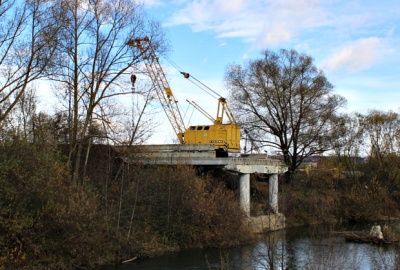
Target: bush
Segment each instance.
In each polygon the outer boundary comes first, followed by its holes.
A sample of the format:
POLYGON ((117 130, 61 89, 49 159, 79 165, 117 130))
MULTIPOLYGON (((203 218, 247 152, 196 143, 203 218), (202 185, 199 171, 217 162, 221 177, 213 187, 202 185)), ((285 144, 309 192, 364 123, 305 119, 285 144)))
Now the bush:
POLYGON ((125 233, 132 232, 129 239, 139 243, 151 243, 142 247, 149 252, 156 251, 167 246, 172 249, 199 247, 211 247, 233 245, 239 243, 244 240, 239 220, 242 214, 233 191, 229 191, 223 184, 206 177, 197 177, 193 168, 186 166, 162 167, 141 168, 135 171, 131 168, 132 178, 124 183, 129 193, 124 194, 125 199, 121 210, 121 225, 120 229, 125 233))
POLYGON ((18 139, 6 140, 0 146, 0 264, 10 268, 57 269, 68 269, 80 267, 91 268, 100 264, 119 262, 124 259, 149 255, 158 255, 164 252, 183 248, 206 247, 217 247, 235 245, 248 240, 240 222, 242 215, 235 193, 227 189, 224 182, 218 182, 208 176, 198 177, 192 167, 184 166, 171 167, 155 166, 140 166, 124 163, 120 159, 116 163, 110 156, 102 155, 88 160, 94 162, 88 168, 95 168, 96 173, 87 172, 88 177, 84 183, 79 184, 71 182, 70 169, 54 148, 47 145, 35 145, 18 139), (108 161, 112 162, 112 166, 105 166, 108 161))
MULTIPOLYGON (((356 179, 347 174, 340 173, 339 166, 325 163, 306 173, 298 172, 295 175, 292 184, 281 186, 280 200, 281 208, 286 216, 288 224, 303 224, 324 223, 338 221, 353 221, 357 222, 381 220, 390 217, 397 217, 399 214, 399 204, 396 189, 394 178, 386 178, 387 174, 384 174, 376 168, 376 170, 371 170, 370 166, 377 164, 371 161, 367 163, 361 163, 358 165, 359 175, 356 179)), ((390 171, 389 167, 383 171, 390 171)))
POLYGON ((344 220, 357 221, 367 221, 382 220, 389 216, 398 216, 398 205, 391 197, 386 188, 381 186, 377 181, 373 181, 369 183, 356 184, 343 192, 341 196, 340 213, 344 220))
POLYGON ((77 186, 70 182, 70 178, 67 166, 62 162, 54 149, 32 144, 16 139, 2 143, 0 153, 0 185, 1 189, 0 206, 0 264, 22 267, 27 265, 31 267, 40 268, 48 267, 62 269, 69 269, 75 266, 90 266, 110 260, 110 254, 105 254, 112 248, 112 242, 109 242, 110 246, 103 250, 101 243, 107 240, 107 228, 98 208, 95 192, 83 186, 77 186))

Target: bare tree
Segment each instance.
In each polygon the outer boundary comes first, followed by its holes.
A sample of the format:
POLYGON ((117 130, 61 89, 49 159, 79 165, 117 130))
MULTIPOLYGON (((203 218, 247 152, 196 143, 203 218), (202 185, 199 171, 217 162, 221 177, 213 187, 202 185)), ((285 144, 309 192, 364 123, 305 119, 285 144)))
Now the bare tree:
POLYGON ((377 159, 379 163, 382 163, 383 159, 390 154, 396 154, 399 150, 398 146, 399 142, 400 129, 399 128, 400 118, 398 114, 392 111, 385 112, 377 110, 372 110, 366 115, 359 115, 360 123, 364 140, 368 148, 367 152, 368 156, 372 157, 377 159))
POLYGON ((256 136, 256 140, 262 142, 265 146, 279 149, 283 156, 285 162, 289 167, 289 173, 294 172, 306 157, 322 153, 331 148, 330 140, 332 131, 337 124, 334 120, 337 109, 345 103, 345 99, 338 95, 332 94, 333 87, 321 71, 314 66, 312 58, 305 54, 300 54, 294 50, 281 50, 277 53, 267 50, 262 53, 262 59, 250 61, 245 66, 231 65, 226 74, 226 81, 229 88, 233 106, 233 110, 236 114, 242 128, 249 130, 256 136))
POLYGON ((30 83, 36 80, 43 78, 47 69, 51 62, 50 60, 54 57, 56 49, 56 37, 58 29, 54 24, 54 19, 51 14, 52 7, 51 2, 44 0, 35 0, 31 1, 25 0, 10 0, 1 2, 0 9, 0 123, 10 114, 24 94, 30 83))
POLYGON ((70 157, 73 173, 73 179, 77 181, 80 176, 81 155, 85 144, 92 140, 91 125, 96 121, 104 122, 105 118, 103 114, 106 104, 106 100, 132 92, 131 85, 128 81, 130 68, 140 62, 140 53, 136 48, 127 46, 128 41, 133 38, 147 36, 159 48, 163 41, 162 32, 158 24, 148 20, 141 7, 132 0, 107 0, 79 1, 59 0, 59 21, 62 25, 62 34, 59 39, 60 43, 59 60, 57 74, 53 80, 58 82, 57 89, 61 90, 64 97, 68 104, 66 109, 69 115, 70 137, 70 157))
POLYGON ((145 90, 138 92, 132 96, 131 110, 131 114, 125 123, 125 130, 127 135, 123 136, 123 140, 119 142, 125 145, 129 145, 142 144, 150 138, 155 128, 155 123, 152 121, 153 113, 150 106, 151 102, 155 99, 155 91, 153 87, 147 85, 138 86, 145 90), (124 139, 128 137, 128 140, 124 139))
POLYGON ((343 114, 339 116, 337 122, 339 123, 334 131, 334 136, 332 139, 334 150, 339 162, 345 166, 345 169, 350 177, 355 181, 358 175, 357 172, 357 167, 361 154, 362 149, 364 145, 362 127, 360 124, 360 115, 355 113, 353 114, 343 114))
POLYGON ((31 132, 33 128, 32 123, 33 125, 33 118, 35 117, 37 105, 36 88, 32 87, 28 87, 24 92, 19 99, 17 105, 11 114, 9 114, 9 118, 11 118, 13 123, 17 124, 15 128, 21 131, 21 135, 26 139, 32 141, 32 134, 31 132))

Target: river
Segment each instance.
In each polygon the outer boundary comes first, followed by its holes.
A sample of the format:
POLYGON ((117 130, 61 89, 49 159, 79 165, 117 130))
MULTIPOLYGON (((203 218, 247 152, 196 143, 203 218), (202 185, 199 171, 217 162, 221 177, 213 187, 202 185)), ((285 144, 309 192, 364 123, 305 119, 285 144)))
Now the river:
POLYGON ((361 224, 354 226, 320 226, 293 228, 265 234, 253 245, 224 249, 190 250, 148 259, 139 260, 126 264, 105 267, 101 270, 117 269, 122 270, 134 270, 138 269, 149 270, 180 270, 209 269, 240 270, 255 269, 259 270, 264 269, 358 269, 362 270, 373 269, 400 269, 400 245, 395 243, 379 246, 369 244, 346 242, 340 231, 368 231, 372 224, 361 224))

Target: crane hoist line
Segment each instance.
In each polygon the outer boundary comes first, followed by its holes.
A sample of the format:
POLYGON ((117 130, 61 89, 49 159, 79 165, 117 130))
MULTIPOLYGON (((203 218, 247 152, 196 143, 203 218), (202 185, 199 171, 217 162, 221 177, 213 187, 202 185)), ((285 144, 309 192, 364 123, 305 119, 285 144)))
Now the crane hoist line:
MULTIPOLYGON (((160 103, 170 122, 178 139, 181 144, 213 144, 218 157, 228 156, 228 153, 240 153, 240 129, 228 106, 225 98, 221 97, 218 98, 218 106, 216 118, 214 118, 193 101, 187 101, 208 118, 213 123, 201 125, 185 127, 183 119, 178 106, 178 102, 175 97, 170 87, 165 74, 149 38, 145 37, 143 38, 129 39, 127 45, 138 48, 149 76, 152 82, 160 103), (228 118, 228 122, 223 124, 223 118, 225 114, 228 118)), ((194 78, 187 73, 180 72, 187 79, 194 78)), ((135 77, 131 77, 131 81, 135 81, 135 77)), ((196 80, 198 83, 203 84, 196 80)))

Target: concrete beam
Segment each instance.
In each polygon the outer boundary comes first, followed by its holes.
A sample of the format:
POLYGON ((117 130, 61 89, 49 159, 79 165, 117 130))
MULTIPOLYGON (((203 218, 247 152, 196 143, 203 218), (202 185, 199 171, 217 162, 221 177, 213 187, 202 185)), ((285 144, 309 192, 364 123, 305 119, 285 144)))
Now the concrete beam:
POLYGON ((143 145, 121 146, 114 146, 113 148, 118 151, 118 150, 124 152, 142 152, 146 153, 151 152, 167 152, 167 151, 176 153, 188 151, 214 151, 215 153, 215 149, 213 144, 163 144, 161 145, 143 145))
POLYGON ((274 165, 276 164, 270 165, 265 164, 263 165, 254 164, 256 165, 246 164, 247 165, 238 164, 229 164, 224 167, 228 170, 241 173, 251 173, 272 174, 277 174, 284 173, 287 171, 287 167, 285 167, 281 165, 274 165))

